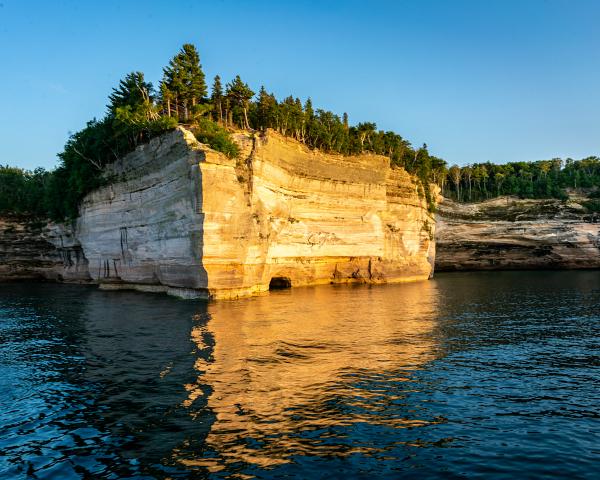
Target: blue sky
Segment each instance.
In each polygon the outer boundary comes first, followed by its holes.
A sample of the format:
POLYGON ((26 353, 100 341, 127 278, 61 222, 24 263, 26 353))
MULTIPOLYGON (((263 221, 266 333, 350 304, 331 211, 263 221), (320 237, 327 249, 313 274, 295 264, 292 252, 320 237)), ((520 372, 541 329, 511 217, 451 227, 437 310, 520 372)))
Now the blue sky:
POLYGON ((281 98, 291 93, 304 99, 310 96, 316 106, 350 114, 350 122, 375 121, 380 128, 396 131, 417 146, 426 141, 431 152, 453 163, 463 164, 481 161, 500 162, 600 154, 600 2, 581 0, 532 0, 270 1, 60 1, 0 0, 0 163, 28 168, 53 166, 69 132, 81 129, 89 118, 103 116, 107 95, 125 73, 140 69, 155 85, 161 77, 161 69, 186 41, 197 45, 209 83, 217 72, 226 82, 239 73, 256 91, 262 83, 281 98))

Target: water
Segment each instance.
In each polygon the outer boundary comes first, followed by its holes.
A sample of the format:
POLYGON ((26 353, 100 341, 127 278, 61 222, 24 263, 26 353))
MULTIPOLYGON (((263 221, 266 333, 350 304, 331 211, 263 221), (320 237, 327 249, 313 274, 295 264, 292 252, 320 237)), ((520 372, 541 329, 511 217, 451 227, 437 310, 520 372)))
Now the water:
POLYGON ((15 478, 165 478, 490 478, 598 478, 600 463, 600 272, 505 272, 438 275, 434 281, 405 285, 373 287, 322 287, 298 289, 235 302, 205 303, 176 300, 165 296, 127 292, 101 292, 92 287, 40 284, 0 285, 0 478, 15 478))

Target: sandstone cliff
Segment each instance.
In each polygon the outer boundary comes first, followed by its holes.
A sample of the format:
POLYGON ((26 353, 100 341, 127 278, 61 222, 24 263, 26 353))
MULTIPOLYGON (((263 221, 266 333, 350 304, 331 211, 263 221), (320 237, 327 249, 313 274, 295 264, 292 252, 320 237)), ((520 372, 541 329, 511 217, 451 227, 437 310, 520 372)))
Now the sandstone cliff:
MULTIPOLYGON (((90 193, 82 203, 79 217, 73 229, 52 225, 44 229, 43 237, 55 247, 53 259, 61 258, 63 265, 60 275, 67 279, 90 279, 107 289, 134 288, 149 291, 164 291, 185 297, 234 298, 268 290, 270 286, 296 286, 326 283, 383 283, 426 279, 432 275, 435 250, 433 239, 435 225, 414 179, 402 169, 392 169, 387 158, 374 155, 347 157, 311 151, 301 144, 272 132, 256 137, 242 133, 234 135, 242 150, 241 160, 233 160, 197 142, 191 132, 180 128, 153 140, 107 168, 105 172, 109 185, 90 193)), ((49 266, 47 277, 58 278, 54 266, 49 266)))
POLYGON ((459 204, 446 199, 438 208, 436 240, 437 246, 436 271, 458 270, 600 268, 600 219, 596 214, 587 213, 576 198, 566 202, 555 200, 522 200, 510 197, 503 197, 484 202, 472 204, 459 204))

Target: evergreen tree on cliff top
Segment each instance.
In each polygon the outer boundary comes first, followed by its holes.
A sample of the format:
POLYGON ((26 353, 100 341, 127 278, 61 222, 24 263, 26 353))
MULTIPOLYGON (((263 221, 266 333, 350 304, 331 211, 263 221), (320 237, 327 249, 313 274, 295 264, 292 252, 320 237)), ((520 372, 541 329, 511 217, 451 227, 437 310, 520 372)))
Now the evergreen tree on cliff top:
POLYGON ((220 76, 216 75, 213 82, 211 98, 210 100, 212 105, 213 111, 213 116, 214 120, 219 122, 223 122, 223 91, 220 76))
POLYGON ((109 96, 109 105, 107 106, 110 114, 114 116, 119 108, 126 107, 130 107, 134 109, 146 103, 152 103, 154 100, 152 83, 145 81, 143 72, 136 71, 128 74, 120 80, 119 84, 112 92, 109 96))
POLYGON ((201 67, 199 55, 195 47, 190 44, 185 44, 178 54, 174 56, 163 70, 164 75, 160 86, 161 100, 165 113, 170 116, 174 113, 176 118, 182 121, 188 121, 195 106, 204 100, 207 95, 207 90, 204 74, 201 67))
POLYGON ((230 102, 233 117, 238 117, 233 119, 243 128, 249 129, 250 127, 248 119, 248 111, 251 99, 254 95, 254 93, 247 84, 242 81, 239 75, 237 75, 234 80, 227 85, 227 90, 226 95, 230 102))
POLYGON ((277 128, 278 103, 274 95, 268 93, 263 85, 261 86, 256 103, 254 111, 254 117, 253 124, 257 129, 264 130, 267 128, 277 128))

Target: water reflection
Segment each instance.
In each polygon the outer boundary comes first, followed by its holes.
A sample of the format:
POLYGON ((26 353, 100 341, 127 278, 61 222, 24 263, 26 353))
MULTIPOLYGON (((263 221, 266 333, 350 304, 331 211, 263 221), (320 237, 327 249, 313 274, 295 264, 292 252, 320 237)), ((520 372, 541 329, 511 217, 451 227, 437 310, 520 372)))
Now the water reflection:
POLYGON ((409 285, 373 287, 322 287, 289 291, 236 302, 207 303, 179 301, 165 296, 100 290, 64 285, 0 285, 0 478, 116 479, 275 478, 461 478, 465 476, 549 478, 559 471, 567 478, 594 478, 598 470, 600 401, 600 275, 596 272, 495 272, 440 275, 433 281, 409 285))
POLYGON ((364 425, 370 428, 384 427, 397 429, 427 425, 441 420, 420 415, 420 411, 400 408, 406 393, 401 385, 410 380, 413 371, 436 357, 435 329, 438 309, 438 293, 435 282, 421 282, 413 284, 382 288, 314 288, 300 289, 232 303, 224 302, 209 305, 210 321, 193 327, 192 338, 200 352, 212 351, 210 356, 199 356, 195 365, 198 375, 197 382, 186 385, 189 394, 183 405, 190 407, 210 387, 207 405, 214 415, 203 454, 182 448, 176 452, 177 460, 187 466, 205 466, 216 472, 230 463, 242 462, 266 467, 290 462, 296 455, 329 455, 344 456, 359 452, 374 453, 375 448, 369 439, 351 435, 364 425))

